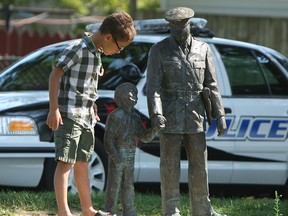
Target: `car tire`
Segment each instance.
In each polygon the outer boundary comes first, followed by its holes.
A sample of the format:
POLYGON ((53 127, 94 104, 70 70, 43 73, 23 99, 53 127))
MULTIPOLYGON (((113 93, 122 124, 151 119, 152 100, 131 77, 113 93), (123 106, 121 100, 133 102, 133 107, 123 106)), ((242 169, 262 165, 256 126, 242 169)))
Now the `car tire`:
POLYGON ((285 185, 284 184, 283 194, 283 198, 288 199, 288 178, 285 185))
MULTIPOLYGON (((99 138, 95 137, 95 143, 94 152, 88 166, 89 181, 91 193, 94 192, 101 192, 105 191, 106 184, 107 178, 108 160, 108 156, 102 142, 99 138)), ((76 184, 74 178, 74 169, 72 169, 69 175, 68 184, 68 192, 72 194, 76 194, 77 192, 76 184)))
POLYGON ((46 158, 44 164, 44 168, 42 176, 40 183, 40 188, 44 190, 53 191, 54 189, 54 174, 56 167, 57 163, 56 163, 54 158, 46 158))

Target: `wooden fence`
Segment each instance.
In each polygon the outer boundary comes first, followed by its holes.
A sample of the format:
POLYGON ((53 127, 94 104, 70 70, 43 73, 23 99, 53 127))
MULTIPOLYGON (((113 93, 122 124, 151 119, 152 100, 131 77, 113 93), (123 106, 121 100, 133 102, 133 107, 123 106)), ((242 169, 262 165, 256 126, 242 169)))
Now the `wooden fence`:
MULTIPOLYGON (((205 18, 208 20, 208 28, 215 32, 216 36, 225 38, 238 40, 257 44, 269 47, 278 51, 288 57, 288 18, 271 18, 230 16, 211 15, 203 14, 197 14, 197 16, 205 18)), ((28 31, 22 33, 15 30, 9 33, 4 29, 0 29, 0 39, 1 43, 0 50, 0 55, 9 55, 22 56, 31 51, 46 45, 74 38, 68 34, 64 35, 61 33, 57 33, 51 36, 47 31, 43 36, 36 32, 32 35, 28 33, 28 31)), ((154 16, 157 17, 162 17, 162 13, 154 16)), ((150 17, 142 17, 145 18, 152 18, 150 17)))
POLYGON ((247 17, 225 16, 200 14, 199 16, 207 19, 208 23, 207 27, 213 31, 214 31, 216 36, 225 38, 238 40, 266 46, 276 50, 288 57, 288 18, 275 18, 247 17))
POLYGON ((1 72, 1 71, 10 65, 14 62, 20 58, 16 56, 0 56, 0 74, 1 72))
POLYGON ((61 33, 57 33, 53 35, 51 35, 47 32, 42 35, 36 32, 32 34, 31 35, 28 31, 22 32, 14 30, 11 32, 9 32, 4 29, 0 29, 0 39, 1 43, 0 50, 0 55, 18 56, 22 56, 34 50, 44 46, 47 45, 58 42, 68 40, 73 38, 68 34, 64 35, 61 33))

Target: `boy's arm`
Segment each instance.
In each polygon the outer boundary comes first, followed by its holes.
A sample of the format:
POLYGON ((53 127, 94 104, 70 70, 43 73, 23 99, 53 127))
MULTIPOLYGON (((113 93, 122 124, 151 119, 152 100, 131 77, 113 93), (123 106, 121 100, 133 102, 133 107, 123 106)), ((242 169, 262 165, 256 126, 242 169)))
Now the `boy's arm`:
POLYGON ((60 83, 60 79, 63 75, 64 73, 63 69, 59 67, 55 67, 52 71, 49 77, 49 93, 50 105, 49 112, 47 117, 46 124, 54 131, 58 129, 59 124, 63 124, 61 115, 59 110, 58 101, 58 94, 60 83))

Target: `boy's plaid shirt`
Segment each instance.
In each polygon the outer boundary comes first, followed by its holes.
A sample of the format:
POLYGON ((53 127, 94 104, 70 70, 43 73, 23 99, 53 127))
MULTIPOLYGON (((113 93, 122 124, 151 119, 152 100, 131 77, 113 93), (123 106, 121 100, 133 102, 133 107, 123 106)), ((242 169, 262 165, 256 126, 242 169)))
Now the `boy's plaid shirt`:
POLYGON ((60 82, 59 97, 58 99, 60 112, 63 117, 68 117, 86 128, 93 128, 96 123, 95 114, 93 108, 93 104, 98 97, 97 91, 98 83, 98 75, 100 72, 101 66, 101 54, 96 51, 88 33, 84 33, 83 38, 69 44, 63 51, 62 55, 55 66, 60 67, 64 70, 64 74, 62 77, 60 82))

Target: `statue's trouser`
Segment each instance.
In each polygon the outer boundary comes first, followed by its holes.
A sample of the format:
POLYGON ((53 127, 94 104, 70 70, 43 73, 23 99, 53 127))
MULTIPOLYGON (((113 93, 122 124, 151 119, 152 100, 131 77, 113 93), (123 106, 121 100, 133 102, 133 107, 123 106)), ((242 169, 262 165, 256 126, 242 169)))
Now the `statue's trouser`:
POLYGON ((207 163, 207 150, 205 134, 203 131, 203 133, 193 134, 172 134, 162 133, 160 136, 160 162, 161 184, 162 208, 163 215, 170 216, 176 213, 180 207, 180 191, 179 187, 180 171, 180 163, 181 147, 182 139, 186 150, 188 161, 188 180, 190 203, 191 212, 193 216, 207 216, 212 214, 213 210, 209 198, 207 163))
POLYGON ((135 194, 134 189, 134 159, 127 161, 120 165, 119 163, 117 167, 109 157, 108 168, 108 173, 107 184, 105 194, 105 210, 113 214, 116 214, 116 210, 118 197, 118 194, 120 194, 122 207, 123 211, 122 214, 128 216, 137 215, 135 210, 134 201, 135 194))

